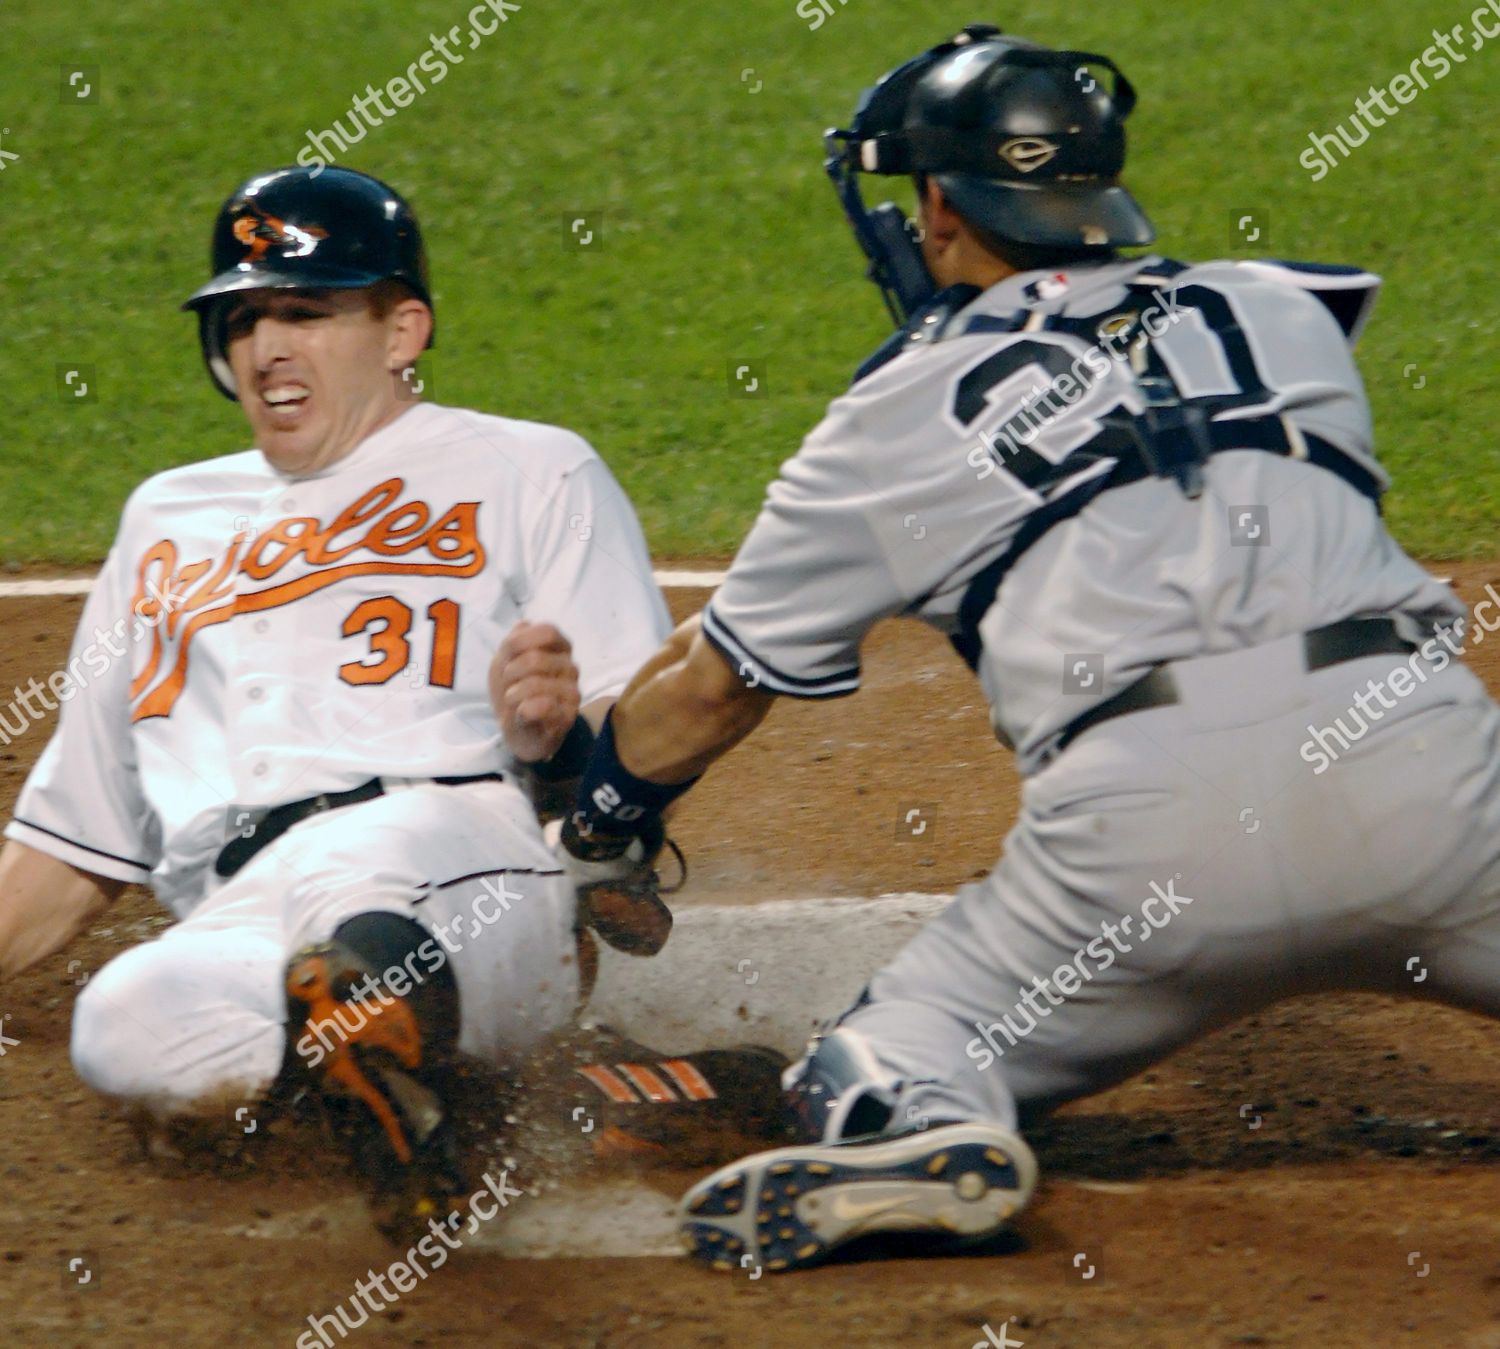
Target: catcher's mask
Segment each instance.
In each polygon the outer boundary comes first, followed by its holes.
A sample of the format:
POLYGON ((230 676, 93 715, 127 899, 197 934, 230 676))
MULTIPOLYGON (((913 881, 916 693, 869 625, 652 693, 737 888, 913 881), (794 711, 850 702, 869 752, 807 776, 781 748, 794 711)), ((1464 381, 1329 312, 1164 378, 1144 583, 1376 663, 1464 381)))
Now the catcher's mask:
POLYGON ((259 174, 238 188, 222 206, 215 223, 211 248, 212 279, 191 295, 181 308, 198 313, 203 354, 213 383, 227 398, 238 399, 227 355, 223 318, 234 295, 254 289, 363 289, 391 277, 403 282, 432 309, 425 252, 416 216, 399 194, 378 179, 350 169, 291 167, 259 174))
POLYGON ((1001 238, 1023 244, 1105 255, 1117 247, 1149 244, 1156 236, 1150 220, 1118 179, 1125 160, 1125 121, 1136 102, 1135 89, 1111 60, 1095 53, 1049 49, 1003 35, 997 27, 977 24, 886 74, 860 97, 850 128, 825 132, 826 168, 869 265, 868 273, 900 326, 935 293, 912 224, 894 203, 865 207, 857 174, 932 175, 955 210, 966 219, 1001 238), (1113 75, 1108 91, 1090 68, 1113 75))

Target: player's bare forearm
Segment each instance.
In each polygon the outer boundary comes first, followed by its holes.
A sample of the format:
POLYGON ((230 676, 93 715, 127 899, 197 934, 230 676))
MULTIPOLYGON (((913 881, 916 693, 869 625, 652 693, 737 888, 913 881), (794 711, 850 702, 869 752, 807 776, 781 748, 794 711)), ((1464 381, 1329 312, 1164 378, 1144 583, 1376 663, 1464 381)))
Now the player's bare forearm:
POLYGON ((0 851, 0 979, 9 978, 63 948, 89 921, 124 889, 124 883, 84 871, 11 839, 0 851))
POLYGON ((681 783, 699 774, 756 728, 770 709, 774 696, 764 689, 748 687, 716 649, 702 636, 696 616, 679 626, 658 653, 639 670, 616 705, 614 715, 615 740, 621 763, 635 775, 664 784, 681 783))

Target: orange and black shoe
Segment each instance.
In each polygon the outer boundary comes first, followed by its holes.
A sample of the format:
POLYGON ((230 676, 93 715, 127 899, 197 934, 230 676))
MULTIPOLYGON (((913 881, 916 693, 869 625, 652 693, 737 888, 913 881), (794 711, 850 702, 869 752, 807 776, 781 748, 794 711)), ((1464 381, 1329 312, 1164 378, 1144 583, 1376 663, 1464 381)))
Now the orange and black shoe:
POLYGON ((458 992, 447 964, 399 997, 381 983, 382 972, 401 968, 405 954, 428 938, 425 929, 395 914, 362 914, 341 926, 333 940, 301 949, 287 964, 289 1051, 320 1100, 333 1133, 366 1185, 373 1219, 383 1234, 401 1246, 427 1232, 429 1221, 447 1222, 470 1193, 460 1160, 449 1102, 458 1029, 458 992))
POLYGON ((674 1055, 660 1053, 601 1026, 576 1033, 570 1047, 575 1055, 561 1113, 577 1123, 581 1108, 587 1113, 588 1137, 595 1160, 657 1160, 670 1166, 707 1165, 769 1142, 791 1141, 780 1078, 788 1060, 777 1051, 752 1045, 674 1055))

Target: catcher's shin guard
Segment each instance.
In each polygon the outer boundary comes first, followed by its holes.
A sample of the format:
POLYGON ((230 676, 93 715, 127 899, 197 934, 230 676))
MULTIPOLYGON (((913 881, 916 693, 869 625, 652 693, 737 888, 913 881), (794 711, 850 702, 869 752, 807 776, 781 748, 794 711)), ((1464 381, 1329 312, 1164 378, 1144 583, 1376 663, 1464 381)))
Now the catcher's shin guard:
POLYGON ((310 1078, 338 1140, 369 1187, 372 1216, 383 1234, 401 1244, 426 1231, 430 1219, 446 1220, 469 1191, 458 1160, 448 1100, 450 1074, 458 1037, 459 1003, 456 982, 446 960, 431 971, 413 955, 430 937, 418 923, 392 913, 367 913, 342 923, 331 941, 307 947, 294 954, 287 967, 288 1025, 296 1060, 310 1078), (404 970, 409 993, 397 997, 382 980, 404 970))
POLYGON ((889 1126, 902 1081, 880 1063, 868 1040, 858 1031, 841 1025, 814 1040, 804 1057, 787 1070, 783 1080, 797 1135, 807 1141, 833 1140, 876 1133, 889 1126))

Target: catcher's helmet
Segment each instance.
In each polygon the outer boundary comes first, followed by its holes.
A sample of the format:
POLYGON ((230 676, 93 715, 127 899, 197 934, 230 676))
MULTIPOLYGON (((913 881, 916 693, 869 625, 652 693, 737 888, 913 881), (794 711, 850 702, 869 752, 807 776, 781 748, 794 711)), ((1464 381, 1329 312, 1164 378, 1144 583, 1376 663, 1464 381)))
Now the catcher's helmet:
POLYGON ((902 256, 902 237, 883 208, 865 211, 855 181, 858 172, 932 175, 959 215, 1002 239, 1033 246, 1105 253, 1120 246, 1149 244, 1155 236, 1150 220, 1118 180, 1125 161, 1124 122, 1136 102, 1134 89, 1110 59, 1088 52, 1052 50, 1005 35, 990 25, 972 25, 953 39, 892 70, 862 96, 850 129, 827 132, 828 168, 862 245, 872 260, 872 273, 900 321, 925 299, 910 256, 902 256), (1108 92, 1090 68, 1110 71, 1115 79, 1108 92))
POLYGON ((432 307, 425 253, 416 216, 397 192, 373 177, 348 169, 291 167, 256 175, 233 193, 220 210, 214 228, 211 250, 212 279, 187 299, 182 308, 198 312, 204 358, 216 387, 229 398, 237 396, 227 357, 222 322, 228 296, 252 289, 360 289, 392 277, 405 282, 428 307, 432 307))

